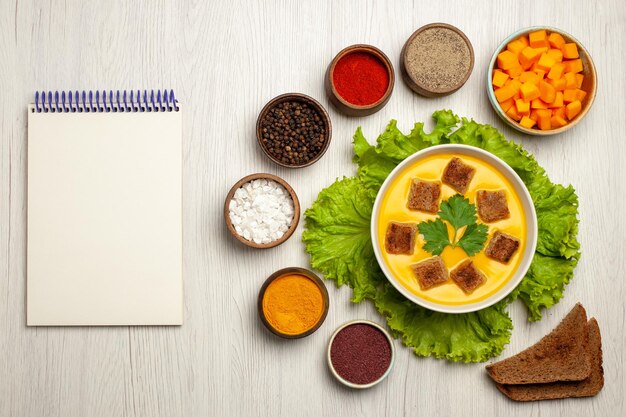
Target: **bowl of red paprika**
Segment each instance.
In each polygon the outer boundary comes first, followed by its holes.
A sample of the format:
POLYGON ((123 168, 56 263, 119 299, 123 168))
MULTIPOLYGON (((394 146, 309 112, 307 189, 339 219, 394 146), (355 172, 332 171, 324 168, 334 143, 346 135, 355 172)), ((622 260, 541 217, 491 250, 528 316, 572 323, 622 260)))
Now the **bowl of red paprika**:
POLYGON ((378 111, 387 104, 392 94, 395 82, 395 73, 390 60, 381 50, 373 46, 364 44, 356 44, 345 48, 337 54, 328 67, 325 78, 325 88, 329 99, 336 109, 349 116, 364 116, 372 114, 378 111))

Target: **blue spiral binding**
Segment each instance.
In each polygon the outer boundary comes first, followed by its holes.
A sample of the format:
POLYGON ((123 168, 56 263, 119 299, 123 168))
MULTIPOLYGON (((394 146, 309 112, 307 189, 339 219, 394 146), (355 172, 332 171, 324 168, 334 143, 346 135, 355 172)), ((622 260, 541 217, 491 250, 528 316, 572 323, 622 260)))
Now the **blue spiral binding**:
POLYGON ((35 91, 35 103, 32 109, 32 113, 67 113, 94 112, 99 113, 122 112, 178 112, 180 108, 173 90, 136 90, 108 90, 94 90, 87 90, 77 91, 35 91))

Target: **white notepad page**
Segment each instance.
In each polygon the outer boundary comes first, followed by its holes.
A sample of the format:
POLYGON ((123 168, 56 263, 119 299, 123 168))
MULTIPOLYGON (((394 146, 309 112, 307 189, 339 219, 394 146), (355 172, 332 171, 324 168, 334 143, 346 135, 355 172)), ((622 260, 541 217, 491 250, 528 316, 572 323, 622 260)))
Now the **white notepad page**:
POLYGON ((182 243, 182 137, 181 112, 107 113, 34 113, 31 106, 28 119, 28 226, 27 249, 27 326, 79 325, 180 325, 183 321, 182 243))

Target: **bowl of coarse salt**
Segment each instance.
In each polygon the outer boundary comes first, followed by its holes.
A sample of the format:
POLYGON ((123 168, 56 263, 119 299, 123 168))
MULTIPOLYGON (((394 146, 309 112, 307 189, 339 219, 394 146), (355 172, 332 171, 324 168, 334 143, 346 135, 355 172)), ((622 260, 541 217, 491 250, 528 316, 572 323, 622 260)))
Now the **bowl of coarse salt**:
POLYGON ((298 225, 300 214, 300 206, 298 198, 292 187, 283 179, 274 175, 266 173, 258 173, 246 176, 233 185, 226 197, 224 208, 224 217, 227 228, 233 237, 242 243, 250 247, 263 249, 275 247, 286 241, 293 233, 298 225))

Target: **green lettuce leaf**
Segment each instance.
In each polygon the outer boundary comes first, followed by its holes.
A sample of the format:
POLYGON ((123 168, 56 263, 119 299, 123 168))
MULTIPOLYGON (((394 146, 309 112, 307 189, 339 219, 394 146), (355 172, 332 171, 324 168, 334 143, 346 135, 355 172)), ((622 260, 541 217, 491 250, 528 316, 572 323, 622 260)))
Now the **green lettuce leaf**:
POLYGON ((525 303, 529 310, 530 320, 537 320, 541 319, 541 309, 545 308, 549 308, 556 304, 562 297, 564 288, 569 282, 573 276, 574 269, 578 261, 576 258, 567 259, 560 257, 551 257, 536 253, 534 257, 528 272, 520 284, 514 291, 511 296, 511 300, 519 298, 525 303))
POLYGON ((321 192, 316 202, 305 213, 305 230, 303 238, 313 266, 338 285, 349 285, 353 290, 353 301, 372 300, 395 334, 418 355, 468 362, 483 361, 500 353, 509 340, 512 324, 505 308, 507 303, 519 298, 528 307, 530 320, 540 320, 542 309, 552 307, 562 296, 564 288, 571 279, 580 255, 578 237, 578 200, 573 188, 552 183, 534 157, 519 145, 507 140, 496 128, 466 119, 460 119, 449 110, 434 112, 435 127, 431 133, 424 133, 423 123, 416 123, 409 135, 404 135, 392 120, 377 140, 375 146, 370 145, 359 127, 354 136, 354 161, 358 166, 357 177, 340 180, 321 192), (450 315, 429 311, 407 300, 387 282, 375 259, 370 234, 370 219, 376 194, 389 173, 404 159, 415 152, 430 146, 444 143, 457 143, 480 147, 500 157, 518 173, 527 186, 535 204, 539 226, 537 251, 527 275, 508 299, 475 313, 450 315))
POLYGON ((371 241, 370 226, 374 197, 358 178, 343 178, 320 192, 318 198, 305 213, 305 230, 302 237, 307 251, 311 256, 311 266, 324 274, 326 278, 335 280, 338 287, 347 283, 353 290, 353 302, 359 302, 367 297, 374 298, 377 287, 384 278, 375 257, 371 241))
POLYGON ((385 284, 384 290, 378 292, 375 301, 376 308, 387 320, 388 325, 395 335, 401 338, 404 344, 411 347, 418 356, 433 356, 437 358, 445 358, 453 361, 476 362, 484 361, 501 353, 505 345, 509 343, 512 326, 510 318, 505 311, 506 303, 501 302, 491 307, 476 312, 463 314, 446 314, 432 311, 416 305, 404 297, 389 284, 385 284))

